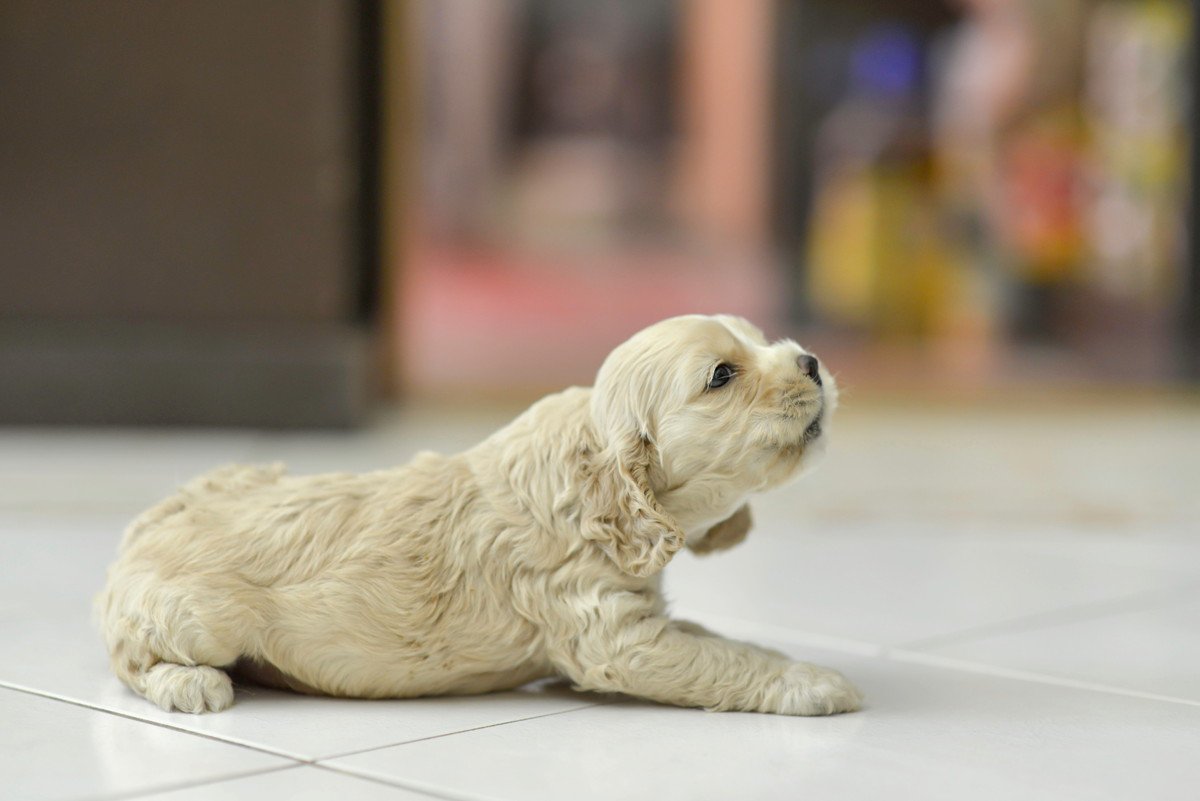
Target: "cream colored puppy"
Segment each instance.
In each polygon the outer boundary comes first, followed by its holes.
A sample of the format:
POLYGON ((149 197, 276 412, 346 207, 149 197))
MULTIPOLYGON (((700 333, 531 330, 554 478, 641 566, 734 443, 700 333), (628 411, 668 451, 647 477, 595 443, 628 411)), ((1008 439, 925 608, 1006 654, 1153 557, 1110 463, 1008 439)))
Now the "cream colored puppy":
POLYGON ((654 324, 615 349, 600 368, 594 388, 572 388, 547 397, 475 448, 453 457, 424 452, 403 467, 360 475, 288 476, 281 467, 226 467, 200 477, 131 523, 97 604, 114 671, 128 686, 163 708, 189 712, 220 711, 233 703, 231 669, 272 684, 328 695, 377 698, 489 692, 560 674, 586 690, 617 691, 674 705, 809 715, 857 709, 861 695, 840 674, 668 618, 660 589, 660 571, 685 544, 702 552, 739 543, 750 527, 746 496, 787 482, 818 451, 837 396, 832 377, 793 341, 767 342, 759 330, 737 317, 685 316, 654 324))

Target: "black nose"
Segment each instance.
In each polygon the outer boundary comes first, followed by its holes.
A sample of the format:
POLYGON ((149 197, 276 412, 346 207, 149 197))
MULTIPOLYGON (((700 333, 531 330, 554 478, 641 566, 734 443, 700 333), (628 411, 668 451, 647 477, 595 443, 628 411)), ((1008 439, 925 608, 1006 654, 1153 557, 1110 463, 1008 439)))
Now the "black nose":
POLYGON ((823 383, 819 373, 819 361, 813 356, 804 354, 797 357, 796 362, 800 369, 812 380, 819 386, 823 383))

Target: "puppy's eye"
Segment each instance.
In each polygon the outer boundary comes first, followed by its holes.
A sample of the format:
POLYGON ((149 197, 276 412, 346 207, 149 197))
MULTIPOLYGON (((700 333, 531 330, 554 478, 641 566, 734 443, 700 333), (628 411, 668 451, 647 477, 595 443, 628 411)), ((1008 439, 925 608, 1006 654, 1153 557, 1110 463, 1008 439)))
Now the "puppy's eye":
POLYGON ((708 384, 709 389, 714 389, 724 386, 734 376, 734 370, 730 365, 721 363, 717 366, 708 384))

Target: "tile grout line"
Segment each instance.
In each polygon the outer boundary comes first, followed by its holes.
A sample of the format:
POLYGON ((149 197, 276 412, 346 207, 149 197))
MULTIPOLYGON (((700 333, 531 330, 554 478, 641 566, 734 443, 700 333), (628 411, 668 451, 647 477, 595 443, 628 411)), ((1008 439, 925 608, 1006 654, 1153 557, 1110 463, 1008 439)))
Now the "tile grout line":
POLYGON ((817 647, 860 656, 881 656, 887 646, 879 643, 807 632, 784 625, 765 623, 681 607, 673 610, 689 618, 695 617, 710 621, 716 626, 729 628, 735 636, 764 637, 782 640, 806 647, 817 647))
POLYGON ((292 764, 222 776, 208 780, 202 780, 163 785, 109 795, 93 796, 85 797, 90 801, 122 801, 140 798, 153 794, 169 793, 246 779, 267 774, 299 769, 306 766, 302 763, 292 764))
POLYGON ((263 746, 223 737, 137 716, 129 713, 108 708, 92 703, 0 680, 0 688, 2 688, 68 704, 133 721, 203 738, 224 744, 231 745, 286 759, 298 764, 310 764, 312 760, 298 757, 292 754, 276 750, 263 746))
MULTIPOLYGON (((729 626, 735 636, 765 635, 789 644, 809 648, 822 648, 840 653, 876 658, 904 663, 919 664, 970 673, 985 675, 1134 698, 1192 706, 1200 706, 1200 700, 1164 695, 1032 671, 1027 671, 951 658, 898 646, 876 645, 864 642, 811 633, 772 624, 760 624, 731 617, 701 614, 703 616, 729 626)), ((1184 588, 1176 588, 1176 592, 1182 593, 1184 588)))
POLYGON ((1194 580, 1163 589, 1153 589, 1116 598, 1101 600, 1054 609, 997 622, 898 643, 893 648, 915 651, 971 641, 975 639, 1091 620, 1164 606, 1175 600, 1185 598, 1200 589, 1200 582, 1194 580))
POLYGON ((496 727, 575 712, 620 703, 620 698, 581 705, 567 709, 487 724, 464 729, 416 738, 317 758, 312 760, 312 764, 322 765, 328 760, 341 759, 375 751, 468 733, 496 727))
POLYGON ((385 778, 372 774, 364 773, 334 765, 318 764, 312 766, 341 776, 369 782, 395 789, 402 789, 445 801, 494 801, 494 797, 479 796, 452 791, 442 787, 434 788, 419 782, 415 783, 407 783, 403 780, 398 780, 391 778, 385 778))
POLYGON ((273 770, 304 765, 318 765, 327 760, 339 759, 364 753, 501 726, 620 703, 621 699, 599 701, 552 712, 507 720, 421 737, 398 741, 327 756, 304 757, 265 746, 219 736, 145 718, 76 699, 0 680, 0 688, 6 689, 72 705, 181 733, 192 735, 224 744, 236 746, 289 760, 295 764, 268 769, 273 770))
POLYGON ((985 675, 1047 685, 1114 695, 1138 699, 1182 705, 1200 707, 1200 700, 1164 695, 1037 672, 1009 668, 902 649, 887 649, 883 657, 892 661, 936 667, 981 675, 985 675))

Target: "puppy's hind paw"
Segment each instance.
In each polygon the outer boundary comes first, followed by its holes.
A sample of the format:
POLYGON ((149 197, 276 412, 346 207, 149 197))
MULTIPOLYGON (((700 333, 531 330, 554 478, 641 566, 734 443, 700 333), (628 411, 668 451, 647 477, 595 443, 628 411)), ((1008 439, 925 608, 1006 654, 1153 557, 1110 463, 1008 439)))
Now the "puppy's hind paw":
POLYGON ((222 711, 233 705, 234 695, 231 678, 223 671, 209 666, 189 666, 167 663, 159 663, 148 670, 144 677, 144 696, 167 712, 176 710, 193 714, 222 711))
POLYGON ((805 663, 792 664, 780 679, 781 685, 776 703, 771 710, 780 714, 811 716, 828 715, 855 711, 860 708, 863 700, 862 693, 842 675, 836 671, 805 663))

